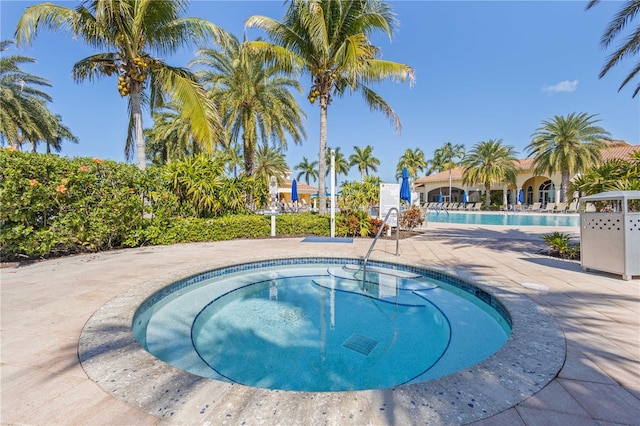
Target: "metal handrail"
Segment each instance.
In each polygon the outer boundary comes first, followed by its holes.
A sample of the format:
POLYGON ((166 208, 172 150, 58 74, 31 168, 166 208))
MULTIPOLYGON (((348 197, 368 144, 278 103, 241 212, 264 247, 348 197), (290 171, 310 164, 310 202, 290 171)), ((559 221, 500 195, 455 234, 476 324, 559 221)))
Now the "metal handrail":
MULTIPOLYGON (((398 221, 400 217, 399 209, 395 207, 390 208, 385 217, 382 224, 379 229, 367 253, 364 258, 363 263, 363 277, 362 284, 364 289, 366 277, 366 268, 369 257, 389 217, 392 211, 396 211, 398 221)), ((395 255, 398 256, 399 254, 399 225, 396 232, 396 251, 395 255)))

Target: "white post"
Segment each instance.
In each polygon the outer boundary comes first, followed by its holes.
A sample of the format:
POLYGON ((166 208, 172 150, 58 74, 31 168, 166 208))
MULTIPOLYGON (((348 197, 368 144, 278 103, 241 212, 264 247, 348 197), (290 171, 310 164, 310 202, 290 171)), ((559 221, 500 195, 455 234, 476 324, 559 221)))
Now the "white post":
POLYGON ((335 238, 335 188, 336 184, 335 179, 335 150, 331 149, 330 178, 330 189, 331 193, 330 196, 331 204, 330 208, 331 214, 331 238, 335 238))
POLYGON ((274 237, 276 236, 276 217, 274 212, 271 216, 271 236, 274 237))

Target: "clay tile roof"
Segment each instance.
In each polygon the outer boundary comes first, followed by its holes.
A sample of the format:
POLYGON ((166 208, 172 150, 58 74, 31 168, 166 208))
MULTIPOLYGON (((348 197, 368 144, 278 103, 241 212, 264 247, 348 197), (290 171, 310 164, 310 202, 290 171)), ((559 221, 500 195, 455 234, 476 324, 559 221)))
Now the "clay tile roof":
MULTIPOLYGON (((316 187, 302 183, 299 181, 297 181, 297 188, 299 192, 316 192, 318 191, 317 187, 316 187)), ((285 178, 282 187, 284 187, 291 188, 292 184, 292 180, 287 178, 285 178)))
POLYGON ((607 161, 613 159, 628 159, 629 155, 636 151, 640 151, 640 145, 633 145, 625 144, 623 145, 614 145, 609 148, 602 151, 602 160, 607 161))

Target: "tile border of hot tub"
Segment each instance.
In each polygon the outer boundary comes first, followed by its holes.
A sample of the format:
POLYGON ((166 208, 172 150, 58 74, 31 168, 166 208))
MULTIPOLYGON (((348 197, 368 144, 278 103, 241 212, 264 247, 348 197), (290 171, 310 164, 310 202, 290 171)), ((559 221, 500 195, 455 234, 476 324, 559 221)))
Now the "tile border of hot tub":
MULTIPOLYGON (((172 367, 149 354, 135 341, 131 328, 135 313, 146 300, 169 285, 214 270, 256 262, 283 261, 299 262, 309 256, 285 257, 272 256, 261 259, 250 259, 248 254, 247 261, 225 266, 222 261, 185 271, 180 271, 148 281, 117 296, 95 312, 85 325, 79 339, 78 353, 81 364, 87 375, 107 393, 159 418, 180 423, 202 422, 216 410, 231 412, 235 419, 240 416, 250 421, 265 420, 269 415, 257 409, 259 400, 276 400, 281 408, 299 406, 301 398, 315 401, 305 409, 305 416, 322 417, 322 412, 313 412, 328 407, 318 401, 342 401, 354 398, 372 409, 391 409, 377 406, 390 398, 394 401, 394 416, 407 419, 412 423, 422 423, 430 419, 438 419, 443 423, 467 423, 483 419, 509 409, 540 390, 556 377, 564 362, 566 351, 564 335, 553 317, 527 297, 482 277, 472 276, 462 267, 445 267, 419 262, 377 262, 385 265, 394 264, 423 271, 428 270, 476 287, 490 295, 507 312, 512 324, 512 335, 502 348, 484 361, 447 376, 421 383, 400 386, 390 389, 347 392, 304 393, 251 388, 203 378, 172 367)), ((339 404, 340 409, 349 411, 349 405, 339 404)))

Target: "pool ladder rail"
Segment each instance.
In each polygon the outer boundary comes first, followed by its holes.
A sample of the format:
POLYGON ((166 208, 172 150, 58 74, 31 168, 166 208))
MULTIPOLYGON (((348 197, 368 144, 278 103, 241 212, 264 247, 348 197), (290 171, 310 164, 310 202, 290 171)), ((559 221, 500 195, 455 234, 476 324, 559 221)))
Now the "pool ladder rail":
MULTIPOLYGON (((383 230, 384 226, 387 222, 392 212, 395 210, 398 222, 400 220, 400 216, 399 209, 395 207, 391 207, 387 213, 368 251, 364 257, 363 261, 363 265, 362 269, 363 273, 362 285, 364 290, 366 279, 366 271, 367 263, 375 245, 383 230)), ((396 251, 395 255, 399 257, 399 223, 397 223, 396 236, 396 251)))

